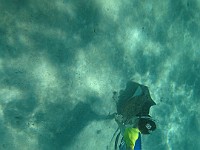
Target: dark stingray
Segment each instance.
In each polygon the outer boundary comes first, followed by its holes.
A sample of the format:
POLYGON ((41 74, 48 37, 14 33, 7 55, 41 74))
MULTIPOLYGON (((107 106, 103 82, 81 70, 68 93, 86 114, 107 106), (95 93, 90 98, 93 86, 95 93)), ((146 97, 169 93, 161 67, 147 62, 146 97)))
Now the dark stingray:
POLYGON ((120 91, 117 104, 117 113, 122 115, 124 118, 128 120, 135 116, 146 116, 149 114, 150 108, 151 106, 156 105, 156 104, 152 99, 149 92, 148 87, 137 83, 132 81, 129 81, 126 86, 126 89, 120 91))

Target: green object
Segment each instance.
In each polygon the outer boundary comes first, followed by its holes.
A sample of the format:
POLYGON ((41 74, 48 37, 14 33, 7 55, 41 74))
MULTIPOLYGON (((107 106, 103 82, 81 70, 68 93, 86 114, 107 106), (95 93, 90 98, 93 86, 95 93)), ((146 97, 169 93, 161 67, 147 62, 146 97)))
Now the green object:
POLYGON ((129 127, 125 129, 124 136, 124 140, 128 148, 132 148, 133 150, 136 140, 137 140, 139 136, 139 132, 140 132, 138 128, 133 128, 129 127))

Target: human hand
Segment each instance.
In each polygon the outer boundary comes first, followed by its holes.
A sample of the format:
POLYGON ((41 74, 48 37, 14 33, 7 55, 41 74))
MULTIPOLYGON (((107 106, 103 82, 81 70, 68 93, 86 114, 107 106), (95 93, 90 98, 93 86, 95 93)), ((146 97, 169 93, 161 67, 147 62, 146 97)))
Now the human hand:
POLYGON ((115 117, 116 122, 122 123, 123 121, 123 116, 119 114, 116 114, 115 117))

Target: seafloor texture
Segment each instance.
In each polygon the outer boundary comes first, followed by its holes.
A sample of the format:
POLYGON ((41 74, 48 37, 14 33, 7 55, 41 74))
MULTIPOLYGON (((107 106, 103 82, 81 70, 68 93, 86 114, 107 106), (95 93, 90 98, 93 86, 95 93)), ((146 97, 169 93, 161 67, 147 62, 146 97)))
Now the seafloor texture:
POLYGON ((157 130, 149 136, 143 136, 143 150, 195 150, 200 149, 200 105, 199 101, 200 97, 200 0, 167 0, 163 1, 153 0, 0 0, 0 150, 105 150, 117 126, 113 119, 109 119, 108 114, 116 111, 114 102, 112 98, 112 92, 124 88, 126 83, 130 79, 148 86, 152 97, 157 104, 151 110, 151 114, 157 122, 157 130))

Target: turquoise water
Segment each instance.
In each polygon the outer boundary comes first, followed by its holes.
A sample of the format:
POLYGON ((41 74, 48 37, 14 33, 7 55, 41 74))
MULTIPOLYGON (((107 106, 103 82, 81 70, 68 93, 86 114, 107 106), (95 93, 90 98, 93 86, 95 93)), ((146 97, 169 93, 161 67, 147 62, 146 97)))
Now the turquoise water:
POLYGON ((131 79, 135 81, 148 86, 152 97, 157 105, 151 108, 151 114, 157 122, 157 130, 150 135, 142 137, 143 150, 195 150, 200 149, 200 123, 199 119, 200 111, 200 58, 200 0, 168 0, 159 2, 155 0, 58 0, 29 0, 25 1, 15 0, 0 0, 0 140, 0 150, 74 150, 78 149, 87 150, 105 150, 108 145, 117 126, 113 119, 109 119, 107 115, 116 111, 114 102, 112 98, 112 92, 125 88, 126 82, 131 79))

